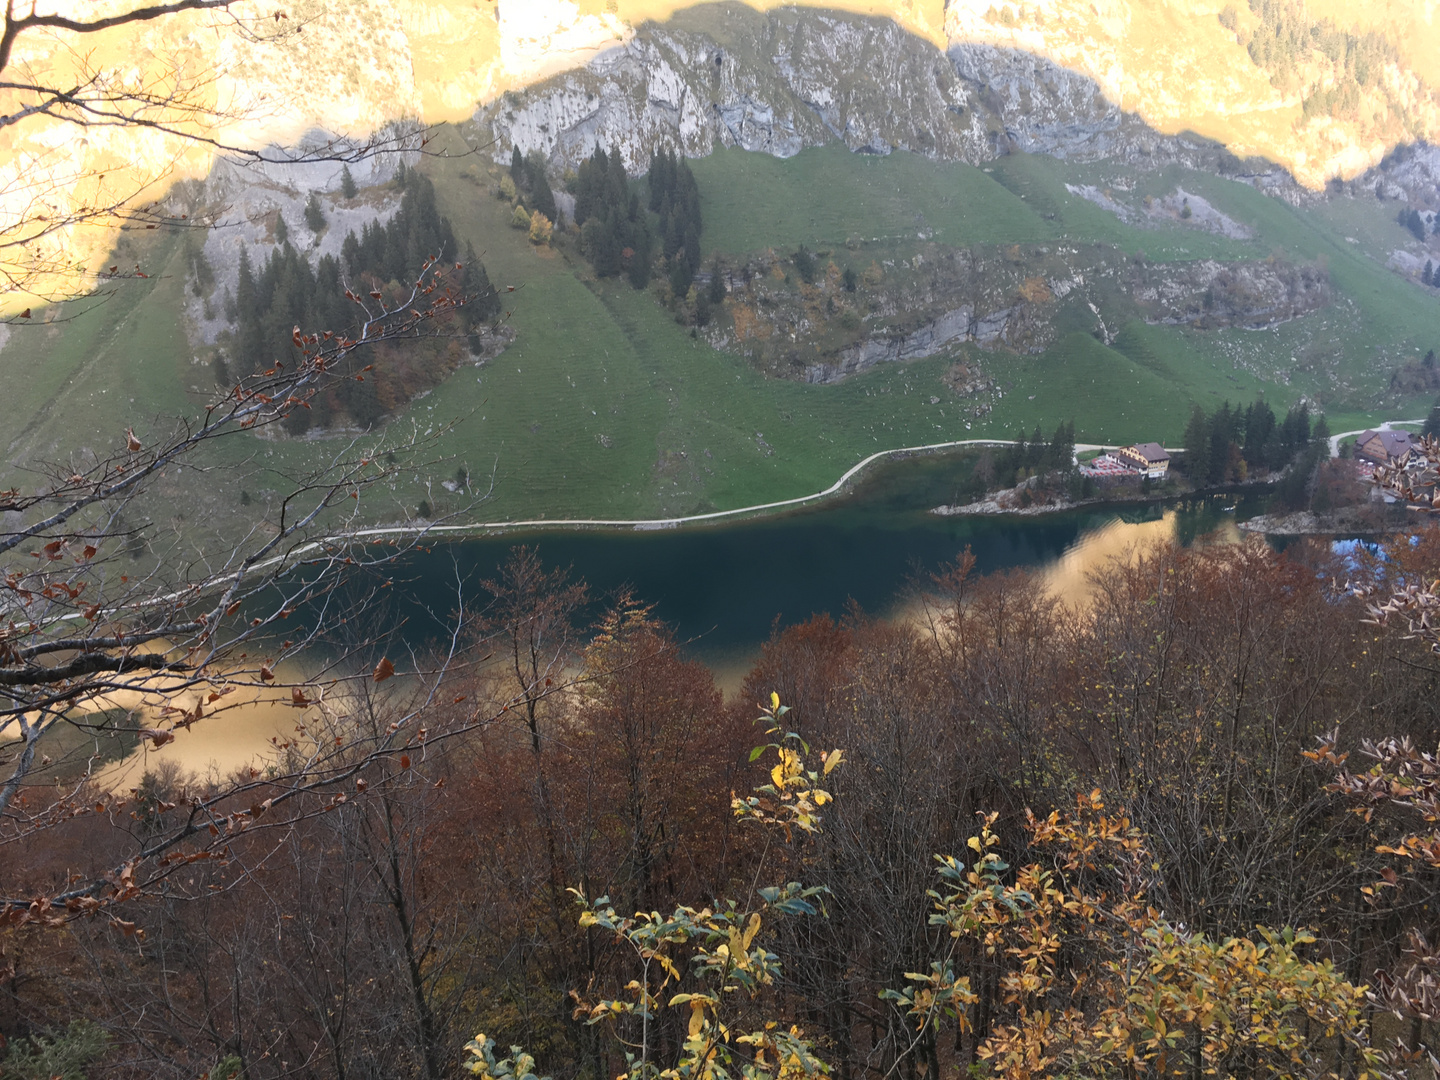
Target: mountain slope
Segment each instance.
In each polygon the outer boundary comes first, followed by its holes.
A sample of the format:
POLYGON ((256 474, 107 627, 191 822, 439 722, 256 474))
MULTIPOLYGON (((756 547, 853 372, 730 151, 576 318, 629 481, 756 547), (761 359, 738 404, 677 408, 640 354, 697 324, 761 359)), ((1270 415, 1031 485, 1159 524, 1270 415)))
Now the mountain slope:
MULTIPOLYGON (((446 486, 461 468, 492 492, 481 517, 649 516, 745 505, 810 493, 874 450, 954 439, 1017 436, 1070 419, 1090 442, 1178 438, 1191 407, 1267 396, 1279 407, 1307 397, 1343 426, 1428 405, 1430 393, 1394 376, 1440 341, 1440 296, 1389 268, 1440 255, 1432 234, 1418 240, 1396 221, 1397 204, 1429 206, 1439 165, 1428 152, 1400 155, 1326 194, 1307 192, 1270 163, 1241 160, 1211 140, 1158 132, 1107 100, 1096 83, 1046 59, 984 43, 940 48, 889 21, 797 7, 759 13, 734 2, 692 9, 639 29, 581 70, 555 73, 439 136, 419 165, 434 179, 440 207, 506 292, 515 343, 497 358, 470 365, 392 417, 401 430, 437 430, 458 419, 444 443, 447 460, 408 474, 363 514, 387 522, 459 505, 446 486), (598 141, 619 149, 634 174, 663 146, 690 152, 703 203, 703 273, 719 259, 726 295, 712 322, 701 327, 658 286, 641 293, 619 279, 597 280, 572 232, 537 248, 517 229, 500 181, 513 144, 545 154, 555 186, 598 141), (814 255, 819 275, 805 282, 794 257, 801 245, 814 255)), ((391 213, 397 199, 380 165, 359 174, 360 198, 337 198, 338 169, 216 171, 202 194, 230 206, 236 221, 204 244, 215 284, 199 282, 195 250, 173 238, 125 236, 125 256, 156 271, 70 323, 55 322, 0 349, 0 383, 25 402, 26 425, 11 432, 8 461, 60 457, 131 426, 152 423, 216 391, 210 357, 227 340, 224 295, 243 243, 257 266, 274 245, 274 215, 289 217, 299 248, 334 252, 345 230, 391 213), (295 224, 310 191, 322 191, 333 231, 311 237, 295 224)), ((320 463, 348 433, 328 431, 300 440, 237 440, 231 473, 174 477, 188 522, 242 524, 294 474, 320 463)))
MULTIPOLYGON (((738 96, 726 118, 738 145, 792 152, 828 129, 856 149, 876 135, 889 145, 972 161, 1011 135, 1020 150, 1076 152, 1062 129, 1073 119, 1092 130, 1091 152, 1109 154, 1129 115, 1164 135, 1192 131, 1219 141, 1239 157, 1262 156, 1315 190, 1336 175, 1349 178, 1377 164, 1394 145, 1435 135, 1437 106, 1432 88, 1440 62, 1440 30, 1427 0, 1342 5, 1334 0, 1255 0, 1255 8, 1222 0, 1037 0, 1017 4, 990 0, 806 1, 754 0, 694 4, 678 0, 403 0, 382 7, 353 0, 297 0, 285 10, 300 33, 281 43, 251 42, 214 14, 190 13, 78 43, 61 32, 22 39, 15 60, 40 77, 68 78, 81 58, 117 85, 141 84, 173 69, 194 82, 193 104, 205 106, 220 138, 248 146, 291 142, 319 132, 362 142, 395 121, 459 122, 548 77, 610 56, 639 33, 708 31, 723 48, 727 21, 785 26, 824 8, 837 14, 830 28, 854 27, 856 15, 882 20, 895 31, 873 31, 858 45, 867 65, 835 58, 849 74, 814 84, 803 76, 808 43, 780 42, 795 60, 794 72, 775 71, 805 107, 783 110, 777 121, 738 96), (1257 63, 1247 50, 1273 28, 1272 8, 1309 33, 1379 41, 1379 60, 1349 95, 1346 68, 1327 59, 1319 37, 1282 63, 1257 63), (950 48, 962 79, 979 84, 981 70, 1000 77, 988 84, 1008 100, 1003 108, 979 101, 970 115, 935 113, 958 106, 953 74, 926 71, 916 44, 950 48), (1058 100, 1061 111, 1036 123, 994 124, 995 113, 1012 116, 1058 100), (930 114, 922 124, 885 119, 881 107, 930 114), (1036 59, 1047 60, 1037 98, 1036 59), (994 58, 996 48, 1007 58, 1008 74, 994 58)), ((29 182, 51 175, 58 209, 82 195, 69 179, 80 173, 107 173, 110 191, 144 187, 152 197, 177 178, 206 175, 210 153, 154 131, 95 130, 83 141, 40 119, 0 132, 0 213, 22 213, 29 182)), ((65 237, 64 254, 94 261, 104 238, 84 233, 65 237)), ((697 147, 714 124, 692 112, 684 144, 697 147)), ((270 11, 246 0, 235 11, 243 18, 269 17, 270 11)), ((199 119, 183 110, 172 118, 184 129, 199 119)))

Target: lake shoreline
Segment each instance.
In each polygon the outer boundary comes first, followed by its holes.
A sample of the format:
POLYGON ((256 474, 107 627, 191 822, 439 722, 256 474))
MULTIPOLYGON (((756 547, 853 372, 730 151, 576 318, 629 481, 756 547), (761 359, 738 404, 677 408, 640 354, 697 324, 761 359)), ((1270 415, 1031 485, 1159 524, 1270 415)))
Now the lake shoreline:
POLYGON ((1191 499, 1205 499, 1220 496, 1250 496, 1274 486, 1277 481, 1268 479, 1204 489, 1170 487, 1161 490, 1121 492, 1114 489, 1092 497, 1060 502, 1034 503, 1028 506, 1007 505, 1000 500, 1005 497, 1018 498, 1019 488, 1006 489, 992 494, 985 499, 966 504, 935 506, 928 513, 941 517, 970 517, 993 518, 1012 516, 1038 517, 1050 514, 1061 514, 1080 510, 1152 504, 1165 505, 1191 499))
POLYGON ((1302 511, 1285 514, 1261 514, 1238 525, 1242 531, 1272 536, 1320 536, 1383 537, 1410 530, 1417 524, 1410 516, 1390 523, 1375 521, 1375 507, 1372 503, 1325 512, 1302 511))

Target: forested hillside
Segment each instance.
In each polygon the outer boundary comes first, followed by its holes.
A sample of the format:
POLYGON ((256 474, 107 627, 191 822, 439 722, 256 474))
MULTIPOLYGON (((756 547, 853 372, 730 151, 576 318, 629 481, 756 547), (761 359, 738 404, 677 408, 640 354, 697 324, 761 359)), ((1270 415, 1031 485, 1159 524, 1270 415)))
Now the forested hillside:
MULTIPOLYGON (((650 1075, 625 1055, 643 1044, 658 1069, 694 1058, 697 1038, 749 1077, 775 1076, 775 1049, 798 1055, 783 1073, 1057 1076, 1080 1062, 1097 1075, 1123 1075, 1130 1052, 1155 1076, 1250 1076, 1262 1061, 1292 1076, 1411 1075, 1402 1055, 1437 1038, 1433 1021, 1405 1004, 1427 959, 1413 934, 1434 935, 1435 861, 1395 846, 1419 818, 1387 798, 1353 803, 1332 787, 1338 752, 1363 776, 1362 741, 1393 736, 1432 746, 1438 729, 1427 644, 1365 622, 1365 605, 1331 585, 1427 580, 1440 569, 1434 535, 1368 562, 1336 562, 1324 546, 1277 555, 1264 544, 1160 550, 1104 570, 1087 613, 1065 609, 1026 571, 974 577, 968 553, 924 585, 924 618, 896 624, 854 611, 777 631, 732 701, 636 599, 592 607, 585 587, 521 549, 485 588, 486 604, 443 682, 418 691, 360 686, 303 715, 307 735, 272 752, 282 774, 311 739, 346 741, 413 715, 421 728, 391 754, 361 764, 344 799, 318 793, 278 832, 241 810, 280 794, 259 778, 232 808, 224 854, 187 864, 116 917, 28 928, 5 939, 10 976, 0 1020, 13 1035, 69 1030, 93 1076, 189 1077, 227 1067, 250 1076, 450 1076, 478 1031, 496 1077, 517 1045, 546 1076, 650 1075), (1141 973, 1120 965, 1124 950, 1150 951, 1141 973), (1361 986, 1392 988, 1368 1006, 1361 986)), ((37 892, 60 885, 74 860, 103 863, 177 823, 215 781, 159 771, 94 813, 9 848, 10 882, 37 892)))
MULTIPOLYGON (((434 263, 447 268, 437 284, 452 289, 466 301, 402 346, 378 349, 369 364, 351 361, 350 379, 310 400, 308 408, 291 413, 286 429, 295 436, 340 421, 368 428, 419 393, 433 389, 454 371, 467 347, 476 356, 482 351, 475 330, 500 313, 500 300, 475 252, 467 242, 462 262, 451 222, 437 211, 433 182, 423 174, 402 164, 394 182, 403 194, 397 212, 387 221, 365 225, 360 235, 347 234, 339 258, 324 254, 313 264, 283 236, 256 274, 242 246, 232 312, 235 323, 229 352, 233 363, 220 353, 215 364, 219 383, 293 360, 295 330, 345 335, 356 333, 366 298, 391 308, 434 263)), ((316 204, 313 232, 325 227, 316 204)))
MULTIPOLYGON (((1248 1080, 1433 1080, 1440 1069, 1440 667, 1440 528, 1366 541, 1158 543, 1100 562, 1070 604, 1029 569, 982 574, 930 494, 983 495, 1012 482, 1016 510, 1064 493, 1152 489, 1113 461, 1080 478, 1076 442, 1185 444, 1175 468, 1200 487, 1270 480, 1275 508, 1320 511, 1343 494, 1366 529, 1426 522, 1439 507, 1440 150, 1396 144, 1434 131, 1440 103, 1421 71, 1429 14, 1405 30, 1298 0, 1198 9, 1157 2, 910 3, 857 13, 761 0, 676 7, 670 0, 324 5, 262 13, 230 0, 116 1, 101 11, 5 6, 0 22, 0 379, 10 418, 0 511, 0 1080, 1248 1080), (477 571, 436 538, 555 527, 660 533, 853 493, 858 464, 931 453, 912 495, 875 499, 876 532, 933 522, 945 563, 916 566, 898 611, 807 607, 796 623, 757 581, 822 573, 829 551, 866 558, 862 528, 823 522, 788 548, 758 522, 754 558, 676 560, 683 588, 750 592, 772 629, 732 695, 632 586, 599 591, 524 545, 477 571), (1328 455, 1328 432, 1432 409, 1414 454, 1366 467, 1328 455), (205 736, 233 756, 185 769, 166 754, 205 736), (67 242, 94 233, 110 246, 104 262, 67 242), (965 443, 959 469, 934 458, 965 443)), ((994 566, 1035 556, 997 529, 994 566)))
MULTIPOLYGON (((453 260, 494 280, 465 283, 476 299, 434 338, 387 343, 289 423, 292 438, 267 445, 255 478, 190 493, 203 520, 249 526, 239 497, 325 461, 325 439, 368 427, 449 424, 445 456, 493 466, 484 520, 553 516, 648 519, 730 509, 814 493, 876 450, 976 438, 1013 439, 1072 420, 1081 442, 1180 441, 1192 410, 1264 395, 1282 412, 1303 400, 1338 431, 1426 413, 1436 394, 1419 360, 1440 341, 1440 299, 1424 268, 1440 259, 1433 223, 1436 163, 1424 146, 1392 154, 1381 167, 1308 194, 1272 163, 1238 157, 1221 144, 1152 129, 1105 97, 1103 87, 1036 55, 1013 68, 1005 50, 971 42, 942 54, 933 40, 884 19, 798 8, 788 13, 702 7, 635 30, 609 61, 519 87, 404 158, 409 178, 397 185, 392 156, 355 164, 359 190, 347 196, 331 173, 217 174, 175 191, 185 213, 243 206, 243 223, 182 245, 165 233, 122 232, 109 265, 139 267, 109 302, 50 325, 21 351, 0 347, 0 376, 24 418, 9 442, 13 460, 64 457, 90 432, 133 425, 132 398, 167 416, 199 407, 218 388, 285 356, 294 331, 344 333, 355 314, 342 289, 388 304, 426 246, 452 250, 453 260), (240 258, 246 251, 255 300, 241 304, 240 258), (829 99, 823 117, 803 102, 829 99)), ((1234 20, 1247 42, 1304 40, 1316 58, 1344 44, 1345 63, 1369 61, 1366 31, 1326 12, 1245 6, 1234 20)), ((373 524, 407 519, 454 473, 455 464, 398 478, 394 499, 362 508, 373 524)), ((1039 29, 1028 16, 999 34, 1039 29)), ((1233 33, 1206 15, 1207 33, 1233 33)))

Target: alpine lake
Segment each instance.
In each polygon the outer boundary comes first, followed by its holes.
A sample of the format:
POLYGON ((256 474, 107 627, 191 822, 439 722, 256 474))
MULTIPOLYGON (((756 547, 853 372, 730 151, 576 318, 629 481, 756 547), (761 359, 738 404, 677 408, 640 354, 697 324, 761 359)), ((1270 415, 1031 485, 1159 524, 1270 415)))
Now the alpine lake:
MULTIPOLYGON (((905 618, 916 609, 918 590, 968 547, 979 575, 1016 567, 1036 567, 1058 599, 1082 608, 1090 595, 1090 574, 1109 561, 1169 540, 1185 545, 1238 542, 1238 522, 1262 512, 1270 494, 1263 489, 1174 500, 1098 504, 1053 513, 940 516, 931 510, 954 501, 964 460, 950 455, 917 455, 878 463, 855 480, 848 492, 802 509, 723 524, 696 524, 664 529, 526 529, 460 540, 429 541, 390 567, 393 588, 385 618, 413 647, 444 639, 461 597, 472 612, 485 601, 480 582, 495 575, 514 547, 529 544, 549 568, 562 567, 590 586, 594 613, 624 588, 674 628, 687 653, 708 665, 727 694, 738 693, 745 674, 774 630, 825 612, 839 618, 853 607, 886 618, 905 618)), ((298 717, 280 699, 229 712, 214 725, 199 725, 159 750, 142 749, 105 770, 105 781, 116 788, 133 786, 142 770, 168 758, 185 771, 211 775, 238 767, 263 752, 272 737, 290 735, 298 717)))

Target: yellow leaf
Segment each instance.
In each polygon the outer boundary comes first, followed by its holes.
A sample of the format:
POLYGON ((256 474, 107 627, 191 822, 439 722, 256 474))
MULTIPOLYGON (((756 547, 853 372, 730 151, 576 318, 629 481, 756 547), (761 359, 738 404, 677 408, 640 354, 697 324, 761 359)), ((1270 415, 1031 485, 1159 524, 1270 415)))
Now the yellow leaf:
POLYGON ((980 839, 972 835, 967 842, 967 845, 976 852, 979 853, 982 851, 982 845, 980 839))
POLYGON ((688 1026, 688 1035, 693 1038, 699 1034, 704 1023, 703 1002, 696 1000, 690 1001, 692 1012, 688 1026))
POLYGON ((760 927, 761 923, 761 917, 759 913, 752 913, 749 919, 743 939, 742 944, 743 949, 748 950, 760 927))
POLYGON ((827 775, 842 761, 842 751, 837 748, 824 758, 824 774, 827 775))
POLYGON ((778 709, 781 701, 777 692, 772 691, 771 698, 771 705, 772 709, 778 709))

